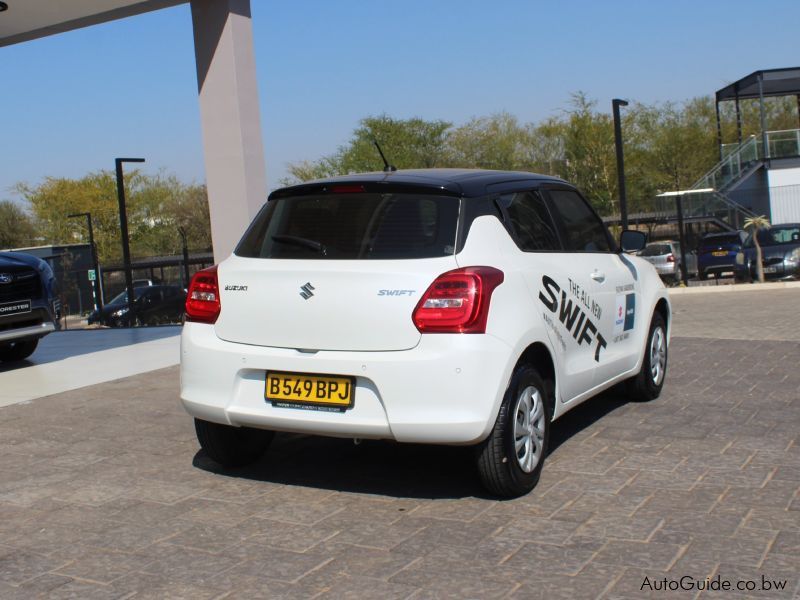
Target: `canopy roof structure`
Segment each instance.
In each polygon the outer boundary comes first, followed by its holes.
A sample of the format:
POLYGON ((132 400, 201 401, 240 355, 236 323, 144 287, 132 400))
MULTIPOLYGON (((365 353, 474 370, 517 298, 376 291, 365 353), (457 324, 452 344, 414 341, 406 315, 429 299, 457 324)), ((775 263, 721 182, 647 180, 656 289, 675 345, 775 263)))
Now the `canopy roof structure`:
POLYGON ((4 0, 5 10, 0 11, 0 46, 6 46, 55 34, 181 4, 188 0, 75 0, 63 1, 43 0, 4 0))
POLYGON ((720 161, 723 161, 723 144, 720 114, 720 103, 726 101, 734 101, 736 111, 737 141, 740 147, 743 142, 742 131, 742 119, 739 100, 758 99, 760 117, 762 144, 762 157, 766 159, 770 157, 765 106, 765 97, 797 96, 798 116, 800 120, 800 67, 789 68, 769 69, 756 71, 740 79, 717 91, 715 95, 717 134, 720 161))
POLYGON ((762 97, 769 97, 793 95, 800 94, 800 67, 790 68, 772 69, 756 71, 721 89, 716 92, 716 102, 740 99, 756 99, 762 97))

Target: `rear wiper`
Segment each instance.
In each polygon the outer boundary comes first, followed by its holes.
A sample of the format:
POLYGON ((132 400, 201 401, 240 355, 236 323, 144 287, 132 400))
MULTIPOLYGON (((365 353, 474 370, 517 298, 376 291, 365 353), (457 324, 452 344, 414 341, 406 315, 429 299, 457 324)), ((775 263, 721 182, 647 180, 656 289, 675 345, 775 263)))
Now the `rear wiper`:
POLYGON ((314 240, 296 236, 288 235, 278 234, 272 236, 272 239, 277 242, 299 246, 309 248, 318 252, 325 256, 327 253, 327 247, 321 243, 314 240))

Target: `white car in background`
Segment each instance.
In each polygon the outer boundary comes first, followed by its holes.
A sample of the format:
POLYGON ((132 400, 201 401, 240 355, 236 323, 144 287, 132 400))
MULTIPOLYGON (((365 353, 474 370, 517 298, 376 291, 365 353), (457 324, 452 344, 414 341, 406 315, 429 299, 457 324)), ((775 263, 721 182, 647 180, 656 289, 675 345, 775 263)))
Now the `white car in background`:
MULTIPOLYGON (((257 461, 277 431, 434 444, 473 445, 482 483, 495 495, 509 497, 526 493, 536 484, 546 456, 551 421, 597 393, 625 380, 634 400, 651 400, 659 395, 665 378, 671 311, 665 288, 651 264, 619 250, 598 216, 574 187, 559 179, 527 173, 437 169, 353 175, 275 190, 229 259, 194 276, 189 289, 181 347, 181 400, 195 421, 198 440, 208 456, 226 467, 257 461)), ((644 248, 645 234, 625 230, 620 241, 626 252, 644 248)))

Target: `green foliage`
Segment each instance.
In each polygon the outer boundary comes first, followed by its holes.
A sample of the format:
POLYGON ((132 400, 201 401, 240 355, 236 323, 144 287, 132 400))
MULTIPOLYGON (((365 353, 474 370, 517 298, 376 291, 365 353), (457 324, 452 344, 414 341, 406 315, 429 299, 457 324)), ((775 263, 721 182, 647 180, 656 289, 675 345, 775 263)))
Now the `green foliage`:
POLYGON ((512 170, 531 170, 536 164, 536 138, 533 127, 520 124, 516 117, 504 112, 487 117, 475 118, 450 132, 447 138, 447 165, 455 167, 512 170))
POLYGON ((8 200, 0 201, 0 249, 5 249, 34 246, 36 242, 35 238, 36 232, 33 222, 29 215, 18 205, 8 200))
POLYGON ((339 148, 337 152, 314 162, 305 161, 287 166, 290 177, 281 182, 286 185, 330 176, 383 170, 384 166, 373 140, 378 141, 389 163, 399 169, 444 167, 446 142, 445 132, 451 127, 450 123, 443 121, 428 121, 418 118, 403 120, 394 119, 385 115, 362 119, 347 145, 339 148))
MULTIPOLYGON (((575 93, 564 113, 537 123, 522 123, 514 116, 504 112, 484 117, 477 117, 462 125, 454 126, 444 121, 425 121, 419 118, 400 120, 385 115, 363 119, 348 142, 331 155, 319 159, 290 165, 287 184, 341 174, 379 170, 383 166, 371 140, 373 135, 379 140, 388 159, 399 168, 454 167, 528 171, 559 176, 577 185, 603 215, 618 212, 617 176, 612 117, 609 112, 599 110, 596 102, 583 93, 575 93)), ((669 103, 653 105, 633 104, 623 112, 623 131, 628 203, 630 212, 653 210, 653 199, 659 192, 688 188, 718 161, 714 102, 711 97, 700 97, 681 104, 669 103)), ((771 105, 772 114, 769 123, 788 124, 789 105, 784 102, 771 105)))
MULTIPOLYGON (((209 214, 205 186, 185 185, 173 176, 148 175, 135 170, 125 174, 126 200, 131 252, 134 257, 179 253, 182 246, 177 227, 185 227, 191 249, 207 249, 211 247, 209 214)), ((36 226, 42 244, 82 243, 89 241, 84 219, 67 219, 68 213, 91 212, 100 262, 115 262, 121 260, 121 249, 118 206, 115 175, 109 171, 99 171, 78 179, 48 177, 39 185, 18 184, 17 191, 29 204, 36 220, 36 226)))
POLYGON ((582 92, 573 95, 570 109, 566 113, 562 128, 562 134, 564 141, 564 162, 562 177, 577 186, 592 202, 597 210, 604 214, 612 212, 617 194, 617 178, 613 123, 610 114, 596 112, 596 102, 590 100, 582 92))

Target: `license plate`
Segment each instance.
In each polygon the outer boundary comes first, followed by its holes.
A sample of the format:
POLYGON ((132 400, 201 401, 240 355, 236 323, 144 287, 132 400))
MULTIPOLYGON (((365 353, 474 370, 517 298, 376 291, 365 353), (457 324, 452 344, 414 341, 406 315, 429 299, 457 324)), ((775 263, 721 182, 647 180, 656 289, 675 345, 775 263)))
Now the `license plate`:
POLYGON ((0 304, 0 317, 5 316, 18 314, 31 312, 31 300, 19 300, 19 301, 4 303, 0 304))
POLYGON ((265 399, 277 406, 301 406, 345 410, 353 405, 355 377, 268 371, 266 375, 265 386, 265 399))
POLYGON ((763 272, 766 273, 775 273, 777 272, 777 268, 775 267, 763 267, 763 272))
POLYGON ((713 251, 712 254, 712 256, 722 257, 723 256, 727 256, 727 251, 713 251))

